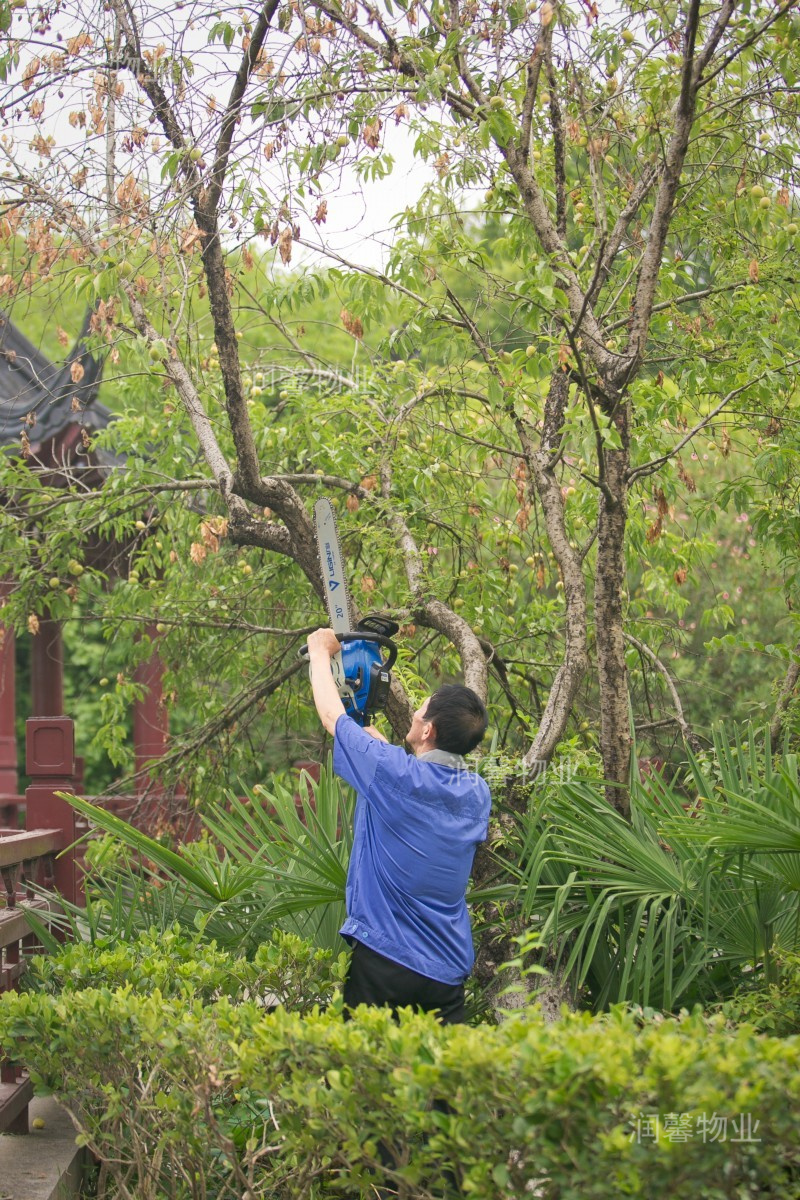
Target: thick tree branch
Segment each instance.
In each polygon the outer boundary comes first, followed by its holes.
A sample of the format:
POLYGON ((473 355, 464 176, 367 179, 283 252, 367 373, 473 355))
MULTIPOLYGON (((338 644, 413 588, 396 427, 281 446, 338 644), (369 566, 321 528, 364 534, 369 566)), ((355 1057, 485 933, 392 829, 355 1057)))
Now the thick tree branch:
POLYGON ((258 60, 270 23, 281 0, 269 0, 262 7, 251 35, 250 42, 242 57, 237 71, 221 126, 216 148, 214 161, 202 205, 210 212, 216 212, 224 183, 234 131, 240 116, 244 94, 258 60))
POLYGON ((553 59, 552 46, 552 23, 546 30, 549 35, 545 41, 546 69, 550 94, 550 120, 553 137, 555 187, 556 191, 556 230, 562 241, 566 241, 567 229, 566 181, 566 140, 563 115, 558 90, 558 86, 553 59))
POLYGON ((643 361, 663 252, 671 221, 694 120, 699 82, 696 62, 704 60, 707 51, 712 52, 734 12, 732 0, 725 0, 706 47, 695 60, 695 46, 700 20, 700 0, 691 0, 683 35, 684 44, 680 93, 676 106, 673 130, 662 169, 649 229, 648 239, 640 268, 634 300, 629 341, 621 361, 609 377, 618 388, 635 375, 643 361))

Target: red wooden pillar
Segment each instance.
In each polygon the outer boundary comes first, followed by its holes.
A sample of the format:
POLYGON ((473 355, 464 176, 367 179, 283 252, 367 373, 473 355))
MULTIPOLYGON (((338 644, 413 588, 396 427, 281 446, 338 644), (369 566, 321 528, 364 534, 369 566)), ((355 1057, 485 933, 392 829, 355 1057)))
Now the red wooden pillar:
POLYGON ((62 717, 64 710, 63 687, 63 647, 60 623, 51 619, 46 614, 40 621, 38 633, 31 638, 31 669, 32 713, 33 717, 62 717))
MULTIPOLYGON (((17 752, 15 724, 16 710, 15 669, 15 638, 13 629, 0 623, 0 809, 3 809, 3 796, 16 796, 18 789, 17 752)), ((13 588, 12 581, 0 579, 0 609, 13 588)))
MULTIPOLYGON (((32 781, 26 792, 26 830, 58 829, 62 831, 62 849, 72 846, 78 835, 75 811, 67 801, 56 795, 57 791, 74 792, 74 723, 68 717, 32 717, 26 721, 26 770, 32 781)), ((74 850, 57 856, 54 865, 54 887, 65 899, 74 904, 83 904, 83 896, 74 850)))
POLYGON ((133 732, 136 779, 136 790, 138 794, 148 790, 150 783, 146 770, 148 764, 164 756, 168 739, 168 717, 163 698, 163 681, 164 669, 162 661, 155 647, 158 637, 155 626, 148 626, 146 631, 154 647, 151 656, 135 668, 134 681, 145 689, 141 699, 135 701, 133 708, 133 732))

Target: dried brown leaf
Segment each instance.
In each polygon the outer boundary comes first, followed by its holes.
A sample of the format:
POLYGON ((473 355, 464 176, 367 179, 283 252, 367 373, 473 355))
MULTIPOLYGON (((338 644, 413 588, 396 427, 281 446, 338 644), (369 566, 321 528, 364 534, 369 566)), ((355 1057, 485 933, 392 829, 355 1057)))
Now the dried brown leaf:
POLYGON ((22 87, 25 92, 29 91, 32 86, 41 66, 41 61, 38 57, 34 57, 26 66, 23 72, 22 79, 22 87))
POLYGON ((365 144, 371 149, 377 149, 380 144, 380 134, 382 126, 381 119, 377 117, 371 122, 365 123, 362 132, 362 137, 365 144))
POLYGON ((292 257, 292 253, 293 231, 291 225, 286 225, 279 235, 278 242, 278 248, 281 260, 284 265, 289 265, 292 257))
POLYGON ((343 308, 340 313, 340 318, 347 332, 358 340, 363 339, 363 326, 360 318, 352 316, 346 308, 343 308))

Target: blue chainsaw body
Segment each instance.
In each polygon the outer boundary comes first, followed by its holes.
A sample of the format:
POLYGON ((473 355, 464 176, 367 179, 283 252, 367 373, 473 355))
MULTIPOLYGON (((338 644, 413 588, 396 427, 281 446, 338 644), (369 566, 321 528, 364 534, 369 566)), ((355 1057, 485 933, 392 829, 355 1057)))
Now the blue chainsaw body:
MULTIPOLYGON (((380 644, 359 637, 358 640, 343 642, 341 654, 347 692, 342 692, 342 697, 346 712, 362 726, 367 723, 372 712, 383 705, 375 702, 380 698, 373 695, 370 705, 370 692, 375 692, 376 684, 380 687, 381 674, 384 670, 383 657, 380 644)), ((385 669, 387 691, 390 673, 385 669)))
POLYGON ((344 682, 340 692, 346 712, 362 726, 368 723, 374 713, 384 707, 388 698, 391 679, 390 670, 397 656, 397 648, 390 636, 397 631, 397 625, 389 619, 377 616, 364 618, 356 632, 340 635, 341 653, 344 682))

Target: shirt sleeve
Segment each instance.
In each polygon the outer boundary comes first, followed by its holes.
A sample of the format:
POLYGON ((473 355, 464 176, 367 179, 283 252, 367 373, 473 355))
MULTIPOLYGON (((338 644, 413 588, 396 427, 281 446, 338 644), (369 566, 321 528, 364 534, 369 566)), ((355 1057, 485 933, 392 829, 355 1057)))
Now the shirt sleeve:
POLYGON ((404 762, 407 756, 401 748, 389 745, 370 735, 347 714, 341 714, 335 725, 333 767, 335 773, 356 789, 358 793, 366 796, 371 790, 379 764, 391 756, 398 757, 398 766, 404 762))

